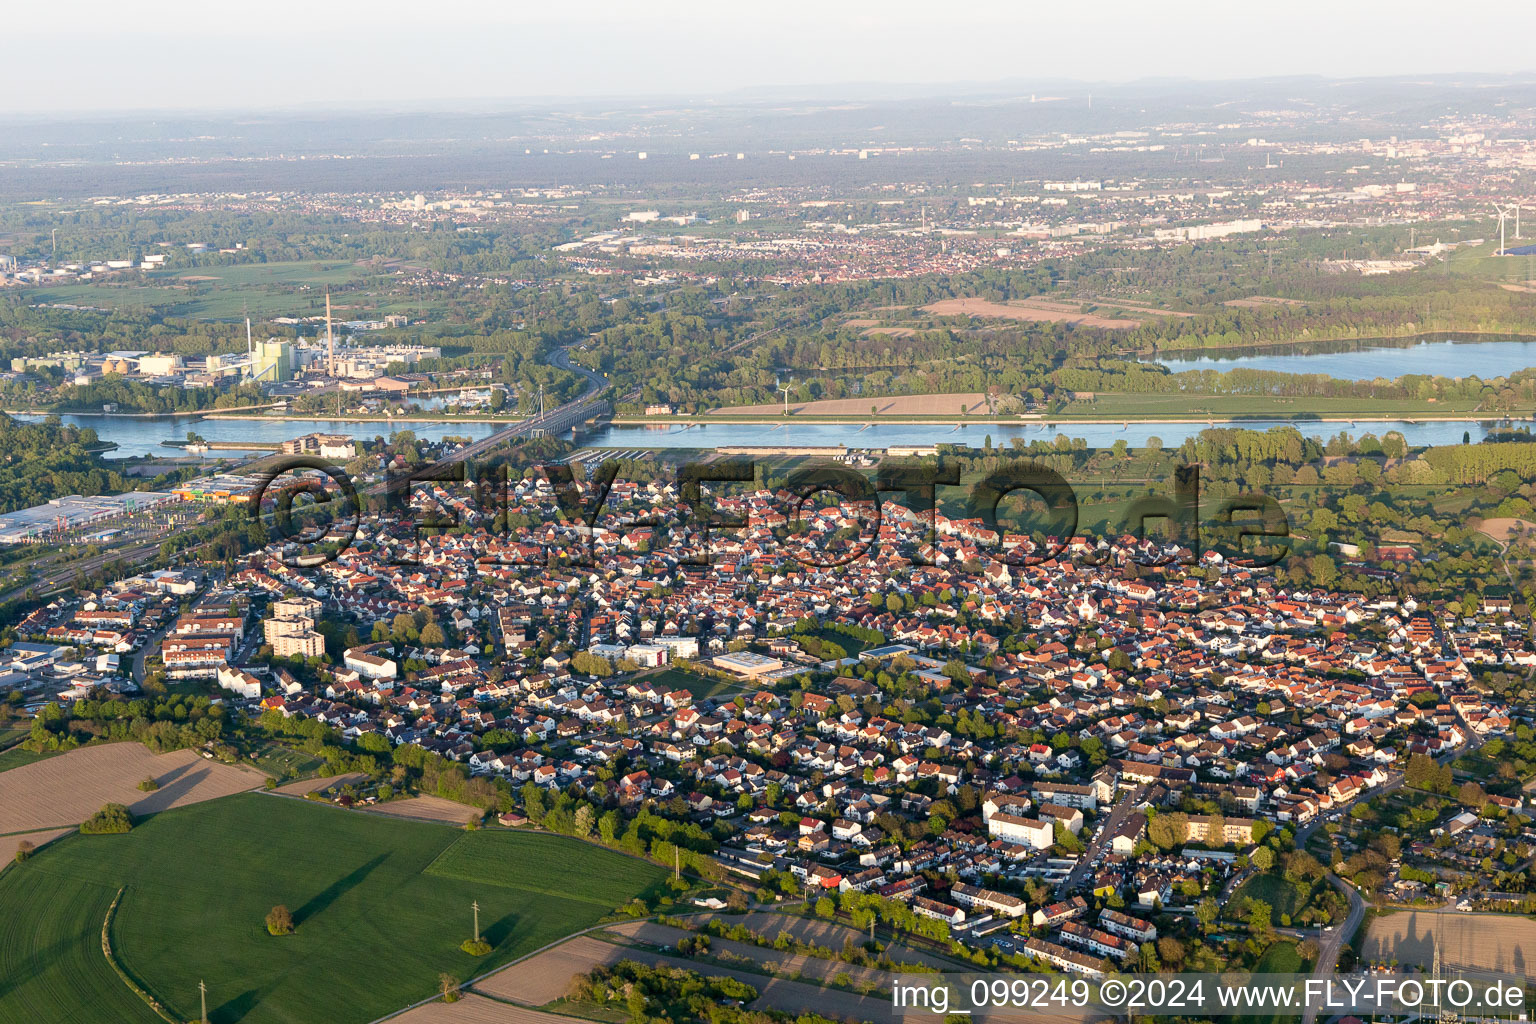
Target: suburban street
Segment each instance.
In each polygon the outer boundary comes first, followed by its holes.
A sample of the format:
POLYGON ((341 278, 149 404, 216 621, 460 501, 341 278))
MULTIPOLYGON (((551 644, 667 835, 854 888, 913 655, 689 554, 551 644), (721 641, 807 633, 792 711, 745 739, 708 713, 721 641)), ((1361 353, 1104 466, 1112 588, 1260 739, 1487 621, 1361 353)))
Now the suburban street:
POLYGON ((1125 793, 1112 808, 1093 839, 1069 874, 1057 887, 1058 893, 1070 892, 1082 882, 1085 875, 1092 870, 1095 862, 1103 852, 1110 835, 1129 815, 1144 796, 1145 786, 1139 786, 1133 790, 1125 793))
MULTIPOLYGON (((1349 902, 1349 910, 1343 923, 1325 930, 1319 943, 1318 957, 1313 972, 1314 977, 1325 978, 1333 974, 1345 943, 1351 939, 1363 920, 1368 904, 1355 887, 1330 871, 1327 877, 1330 883, 1346 895, 1349 902)), ((1339 818, 1360 801, 1390 794, 1403 786, 1405 779, 1404 772, 1396 772, 1384 786, 1361 795, 1344 807, 1339 818)), ((1443 763, 1482 746, 1486 739, 1473 731, 1458 711, 1457 716, 1468 738, 1468 742, 1450 753, 1436 759, 1443 763)), ((1295 841, 1296 849, 1304 849, 1313 832, 1328 819, 1318 817, 1296 832, 1295 841)), ((1303 1017, 1303 1024, 1315 1024, 1318 1014, 1317 1008, 1309 1007, 1303 1017)))

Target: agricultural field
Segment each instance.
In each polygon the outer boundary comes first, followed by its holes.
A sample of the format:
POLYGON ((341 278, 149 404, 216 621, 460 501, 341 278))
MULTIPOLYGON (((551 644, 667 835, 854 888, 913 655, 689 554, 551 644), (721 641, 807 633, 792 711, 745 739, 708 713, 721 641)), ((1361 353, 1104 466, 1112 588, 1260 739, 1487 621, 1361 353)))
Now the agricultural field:
POLYGON ((110 935, 122 968, 181 1020, 198 1017, 198 980, 207 981, 212 1024, 362 1023, 431 995, 441 971, 466 979, 595 923, 634 896, 659 888, 667 873, 660 868, 560 837, 495 830, 469 832, 341 810, 329 805, 251 793, 155 816, 125 835, 68 837, 0 875, 0 1023, 157 1020, 108 968, 101 950, 101 926, 114 893, 125 889, 110 935), (470 904, 479 901, 482 936, 493 945, 493 954, 476 960, 456 948, 472 931, 470 904), (289 907, 298 925, 293 936, 271 937, 262 925, 267 911, 279 903, 289 907))
POLYGON ((340 790, 347 785, 361 782, 367 779, 367 775, 360 773, 347 773, 328 777, 315 776, 277 786, 275 791, 285 795, 302 797, 310 793, 334 789, 340 790))
MULTIPOLYGON (((790 416, 870 417, 872 408, 876 416, 935 416, 952 418, 963 415, 983 416, 990 413, 987 394, 973 392, 969 393, 888 396, 861 398, 825 399, 807 402, 790 402, 790 416)), ((783 404, 761 404, 729 407, 713 410, 705 414, 711 417, 747 416, 764 416, 783 417, 783 404)))
POLYGON ((1514 914, 1405 911, 1374 918, 1363 942, 1361 956, 1366 961, 1396 961, 1401 965, 1430 966, 1438 945, 1442 963, 1451 968, 1464 968, 1524 975, 1536 967, 1536 921, 1514 914))
POLYGON ((588 1024, 581 1019, 508 1004, 469 992, 455 1003, 447 1004, 438 1001, 415 1008, 394 1019, 394 1024, 588 1024))
POLYGON ((423 795, 384 802, 366 807, 368 812, 394 817, 454 825, 463 825, 472 817, 479 819, 480 811, 456 802, 430 795, 423 795))
MULTIPOLYGON (((128 309, 148 307, 173 316, 233 320, 248 313, 254 317, 273 315, 301 316, 324 314, 324 286, 354 282, 369 273, 367 269, 345 261, 297 261, 155 271, 117 281, 51 286, 27 291, 28 301, 128 309)), ((341 319, 353 318, 355 311, 343 308, 335 310, 341 319)))
POLYGON ((548 1005, 559 1013, 571 977, 597 966, 628 959, 649 965, 658 964, 685 968, 706 976, 736 978, 756 988, 760 994, 752 1007, 775 1009, 793 1014, 811 1012, 840 1019, 873 1020, 890 1008, 876 996, 865 997, 846 990, 820 987, 813 982, 791 981, 742 969, 724 968, 712 964, 653 953, 611 944, 586 935, 497 973, 474 987, 488 996, 528 1005, 548 1005))
POLYGON ((1062 322, 1106 329, 1127 329, 1141 326, 1141 320, 1111 317, 1082 312, 1077 303, 1039 299, 1031 299, 1000 303, 978 298, 958 298, 942 300, 923 307, 926 311, 938 316, 962 316, 1029 321, 1062 322))
POLYGON ((264 782, 264 776, 250 770, 208 760, 186 750, 156 756, 140 743, 126 742, 84 747, 0 773, 0 834, 37 830, 79 824, 109 801, 124 804, 138 816, 214 799, 254 788, 264 782), (154 778, 161 788, 147 794, 137 787, 146 778, 154 778))
POLYGON ((0 875, 0 902, 5 908, 0 918, 0 1020, 10 1024, 98 1024, 104 1020, 120 1024, 164 1024, 160 1018, 116 976, 102 950, 101 929, 118 887, 37 871, 54 851, 44 851, 23 865, 13 866, 0 875))

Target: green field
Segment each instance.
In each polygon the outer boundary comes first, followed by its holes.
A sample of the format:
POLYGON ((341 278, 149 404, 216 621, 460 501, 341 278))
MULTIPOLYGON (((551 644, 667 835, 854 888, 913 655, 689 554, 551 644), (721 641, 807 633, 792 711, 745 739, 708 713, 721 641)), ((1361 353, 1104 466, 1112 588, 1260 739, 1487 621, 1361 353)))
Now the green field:
MULTIPOLYGON (((1252 970, 1256 974, 1289 974, 1302 973, 1310 968, 1310 963, 1301 958, 1296 942, 1281 939, 1268 946, 1252 970)), ((1277 1013, 1265 1015, 1239 1015, 1233 1018, 1235 1024, 1275 1024, 1280 1021, 1294 1022, 1298 1019, 1295 1015, 1283 1016, 1277 1013)))
POLYGON ((1242 915, 1244 900, 1253 899, 1269 903, 1272 909, 1272 923, 1280 927, 1282 914, 1294 916, 1305 906, 1312 888, 1300 889, 1279 874, 1267 873, 1253 876, 1242 884, 1233 894, 1227 905, 1229 913, 1242 915))
POLYGON ((111 928, 114 952, 129 975, 182 1019, 197 1019, 199 979, 208 984, 210 1019, 214 1024, 367 1021, 432 994, 440 971, 465 979, 592 924, 632 897, 661 885, 665 870, 559 836, 501 831, 466 832, 252 793, 155 816, 125 836, 69 836, 0 878, 0 1024, 158 1020, 108 967, 100 946, 101 925, 116 890, 127 887, 111 928), (476 960, 455 948, 470 935, 473 901, 479 901, 482 935, 495 946, 492 955, 476 960), (275 938, 265 933, 263 916, 279 902, 289 907, 299 926, 295 935, 275 938))
POLYGON ((9 1022, 57 1021, 61 1022, 112 1021, 118 1024, 164 1024, 113 972, 101 949, 101 929, 117 888, 37 871, 49 850, 24 865, 15 865, 0 874, 0 892, 7 894, 0 927, 0 1019, 9 1022), (19 890, 25 894, 21 900, 10 895, 19 890))
POLYGON ((0 752, 0 772, 23 766, 54 756, 55 752, 39 753, 24 749, 20 746, 13 746, 0 752))
POLYGON ((744 691, 744 684, 738 681, 703 675, 678 668, 668 668, 644 677, 647 682, 667 690, 685 689, 698 699, 730 697, 744 691))
MULTIPOLYGON (((324 286, 353 282, 369 272, 346 261, 296 261, 154 271, 143 274, 141 284, 71 284, 28 290, 28 301, 77 304, 110 308, 151 307, 171 316, 214 319, 232 319, 245 315, 312 315, 324 313, 324 286)), ((337 309, 339 319, 357 318, 359 311, 337 309)), ((369 317, 377 311, 370 307, 369 317)))
POLYGON ((280 782, 284 782, 307 778, 316 774, 324 762, 301 752, 273 743, 253 753, 253 764, 260 770, 272 776, 280 782))

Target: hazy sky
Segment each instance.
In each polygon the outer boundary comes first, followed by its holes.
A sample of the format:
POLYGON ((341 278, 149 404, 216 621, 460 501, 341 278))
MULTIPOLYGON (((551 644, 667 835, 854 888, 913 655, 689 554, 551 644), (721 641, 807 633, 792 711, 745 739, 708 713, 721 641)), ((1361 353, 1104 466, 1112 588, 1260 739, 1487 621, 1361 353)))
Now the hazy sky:
POLYGON ((1288 0, 1284 3, 1195 0, 1051 0, 747 0, 558 0, 551 2, 452 0, 273 0, 238 4, 213 0, 77 0, 51 5, 34 1, 9 5, 0 19, 0 87, 12 113, 135 108, 273 108, 334 103, 429 105, 439 99, 682 95, 697 99, 740 88, 878 82, 913 84, 1056 78, 1120 81, 1149 76, 1232 78, 1282 74, 1346 76, 1461 71, 1530 71, 1536 62, 1520 54, 1536 23, 1536 7, 1527 0, 1288 0))

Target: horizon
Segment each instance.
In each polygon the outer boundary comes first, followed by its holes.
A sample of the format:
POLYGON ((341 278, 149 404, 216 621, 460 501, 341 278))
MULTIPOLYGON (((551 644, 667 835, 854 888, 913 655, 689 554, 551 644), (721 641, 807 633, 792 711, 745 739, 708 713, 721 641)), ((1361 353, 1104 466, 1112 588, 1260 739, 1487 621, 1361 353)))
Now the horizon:
POLYGON ((209 11, 180 0, 145 10, 88 0, 69 30, 29 7, 14 13, 0 54, 0 85, 19 110, 37 116, 125 113, 244 113, 335 109, 432 110, 447 104, 635 103, 643 100, 701 103, 753 94, 813 93, 828 100, 861 89, 887 95, 1062 85, 1120 87, 1144 81, 1218 82, 1317 77, 1344 81, 1418 77, 1528 75, 1536 71, 1516 49, 1490 51, 1487 40, 1530 18, 1527 11, 1500 2, 1466 6, 1448 26, 1440 9, 1425 2, 1347 7, 1305 0, 1280 24, 1243 10, 1214 16, 1192 0, 1153 12, 1117 1, 1101 12, 1118 29, 1111 34, 1065 10, 1032 10, 975 0, 937 19, 911 0, 879 6, 863 0, 829 9, 798 0, 766 12, 734 10, 721 15, 692 0, 664 0, 640 12, 590 0, 553 10, 500 9, 474 0, 448 0, 426 18, 397 0, 369 6, 339 5, 316 9, 287 0, 271 5, 254 28, 231 12, 209 11), (270 25, 302 26, 304 32, 275 34, 270 25))

